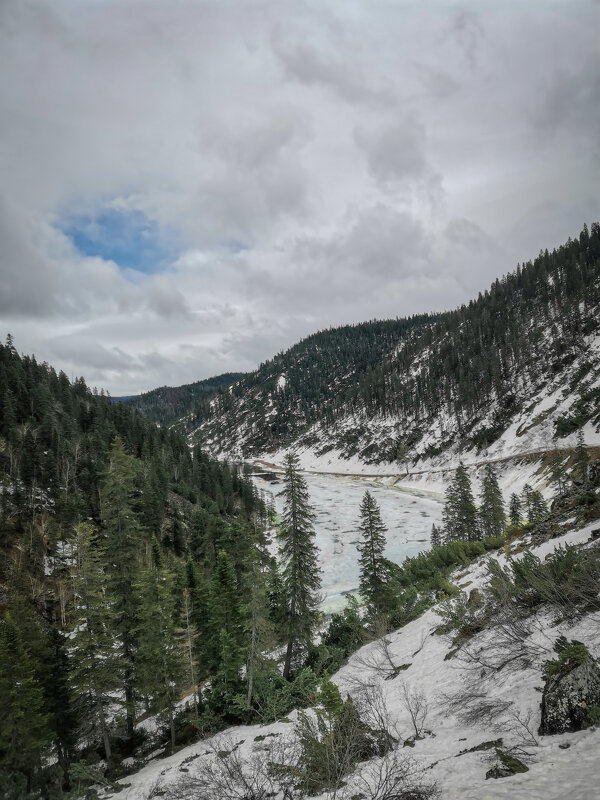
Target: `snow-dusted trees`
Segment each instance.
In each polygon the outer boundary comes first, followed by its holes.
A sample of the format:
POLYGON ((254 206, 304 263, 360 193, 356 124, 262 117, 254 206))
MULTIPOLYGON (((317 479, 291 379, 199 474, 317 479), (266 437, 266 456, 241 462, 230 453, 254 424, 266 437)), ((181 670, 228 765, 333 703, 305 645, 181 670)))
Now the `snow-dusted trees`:
POLYGON ((390 577, 388 563, 384 556, 386 541, 385 535, 386 528, 382 521, 379 507, 369 491, 366 491, 360 506, 360 515, 359 528, 361 539, 357 546, 359 552, 360 576, 359 588, 371 615, 375 616, 390 610, 393 605, 394 598, 390 586, 390 577))
POLYGON ((290 453, 285 459, 286 467, 282 494, 285 502, 281 527, 278 534, 282 564, 282 579, 287 603, 283 628, 286 642, 286 650, 283 673, 285 678, 290 678, 293 661, 300 647, 308 647, 311 643, 318 618, 320 575, 313 523, 313 510, 309 503, 307 484, 299 471, 298 457, 290 453))

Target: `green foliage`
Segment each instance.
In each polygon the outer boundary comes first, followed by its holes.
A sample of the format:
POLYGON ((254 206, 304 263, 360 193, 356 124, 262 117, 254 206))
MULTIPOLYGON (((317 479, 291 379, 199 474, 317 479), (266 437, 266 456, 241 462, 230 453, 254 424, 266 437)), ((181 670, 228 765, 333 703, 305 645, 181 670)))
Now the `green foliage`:
MULTIPOLYGON (((350 595, 342 612, 332 614, 327 631, 323 637, 323 646, 337 648, 343 652, 345 658, 364 643, 364 627, 358 611, 358 601, 354 596, 350 595)), ((330 672, 335 671, 328 666, 330 672)))
POLYGON ((47 716, 44 710, 44 699, 42 690, 35 680, 33 663, 24 645, 18 628, 8 613, 0 623, 0 771, 14 775, 16 782, 25 786, 31 783, 33 776, 41 770, 42 757, 51 739, 47 716))
POLYGON ((558 654, 558 658, 554 660, 549 660, 544 663, 542 670, 545 678, 555 675, 568 672, 577 666, 587 663, 590 659, 590 655, 586 646, 582 643, 576 640, 568 641, 565 636, 560 636, 556 641, 554 645, 554 650, 558 654))
POLYGON ((600 554, 597 549, 581 550, 572 546, 558 547, 544 562, 527 550, 519 560, 510 560, 507 566, 503 567, 493 559, 487 564, 490 576, 489 591, 496 603, 512 606, 514 615, 528 614, 534 609, 546 604, 553 608, 559 616, 569 618, 600 608, 600 554))
POLYGON ((481 498, 479 514, 482 536, 485 538, 496 538, 503 535, 505 527, 505 512, 503 500, 496 473, 492 465, 488 464, 485 469, 482 484, 481 498))

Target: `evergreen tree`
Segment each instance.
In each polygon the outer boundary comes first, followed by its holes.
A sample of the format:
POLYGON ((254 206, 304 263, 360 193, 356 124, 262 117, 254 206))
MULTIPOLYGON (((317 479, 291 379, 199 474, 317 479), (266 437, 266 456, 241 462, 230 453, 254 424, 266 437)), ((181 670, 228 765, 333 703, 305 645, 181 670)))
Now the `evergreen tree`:
POLYGON ((136 675, 135 658, 139 628, 137 598, 135 584, 137 577, 141 530, 134 506, 134 498, 136 486, 136 467, 134 459, 126 453, 121 437, 115 437, 109 453, 109 464, 103 475, 101 486, 101 517, 107 541, 106 553, 110 578, 110 590, 115 602, 115 613, 114 630, 121 639, 123 662, 123 681, 127 726, 127 736, 131 740, 133 736, 135 713, 135 691, 136 675))
POLYGON ((530 484, 526 484, 523 489, 524 502, 527 514, 527 519, 528 523, 534 523, 547 512, 547 506, 540 491, 532 488, 530 484))
POLYGON ((496 473, 492 465, 488 464, 485 469, 482 481, 482 486, 480 510, 479 514, 482 534, 484 538, 494 538, 502 535, 505 527, 505 512, 503 500, 496 473))
POLYGON ((138 587, 139 593, 139 616, 138 649, 136 655, 137 688, 143 695, 151 698, 154 708, 168 721, 171 734, 171 746, 175 748, 175 734, 174 713, 178 695, 177 688, 183 672, 182 654, 177 642, 175 622, 175 605, 173 593, 174 576, 164 568, 159 542, 153 537, 151 547, 152 563, 141 574, 138 587))
POLYGON ((44 709, 43 691, 35 679, 34 666, 22 640, 20 632, 10 615, 6 614, 0 624, 0 780, 5 786, 12 783, 16 773, 24 776, 24 782, 29 790, 34 775, 40 771, 42 755, 51 738, 47 716, 44 709))
POLYGON ((477 512, 473 497, 470 478, 464 466, 460 464, 456 469, 454 478, 446 491, 446 502, 443 515, 446 541, 473 540, 478 539, 477 512))
POLYGON ((269 617, 269 613, 267 593, 267 577, 264 567, 266 556, 255 546, 246 560, 247 573, 246 578, 246 591, 248 599, 245 607, 246 617, 245 631, 247 642, 246 669, 247 692, 246 699, 246 707, 248 711, 252 706, 252 700, 254 688, 254 679, 264 660, 264 653, 272 650, 275 644, 273 625, 269 617))
POLYGON ((375 616, 390 610, 393 605, 394 597, 390 587, 390 580, 389 569, 384 554, 386 542, 385 535, 386 529, 381 519, 380 509, 370 492, 366 491, 360 506, 360 516, 359 529, 361 536, 361 540, 358 544, 360 571, 359 586, 360 592, 366 603, 371 615, 375 616))
POLYGON ((431 548, 439 547, 442 543, 442 530, 434 524, 432 524, 431 537, 430 541, 431 543, 431 548))
POLYGON ((115 646, 114 633, 115 612, 113 599, 108 592, 108 580, 103 568, 105 556, 102 548, 89 524, 83 523, 77 526, 75 543, 77 564, 73 577, 74 607, 73 614, 73 631, 71 637, 73 665, 71 679, 74 701, 87 735, 98 733, 102 739, 108 769, 112 771, 112 753, 109 728, 108 709, 114 702, 113 694, 122 684, 123 663, 121 646, 115 646))
POLYGON ((584 485, 587 484, 587 471, 589 460, 589 454, 585 444, 583 430, 580 428, 577 435, 577 443, 575 453, 575 462, 573 471, 584 485))
POLYGON ((564 455, 560 450, 554 449, 551 458, 549 467, 550 471, 551 481, 555 488, 555 496, 559 496, 564 493, 567 485, 567 474, 565 466, 565 460, 564 455))
POLYGON ((298 457, 290 453, 285 460, 284 488, 281 493, 285 501, 281 527, 278 532, 282 565, 282 578, 286 599, 286 610, 284 628, 286 647, 283 674, 286 679, 290 677, 293 663, 301 647, 308 648, 312 641, 318 618, 320 574, 313 522, 314 514, 309 502, 307 485, 299 471, 298 457))
POLYGON ((509 516, 511 525, 516 527, 520 526, 521 522, 521 500, 518 494, 512 493, 510 498, 509 505, 509 516))

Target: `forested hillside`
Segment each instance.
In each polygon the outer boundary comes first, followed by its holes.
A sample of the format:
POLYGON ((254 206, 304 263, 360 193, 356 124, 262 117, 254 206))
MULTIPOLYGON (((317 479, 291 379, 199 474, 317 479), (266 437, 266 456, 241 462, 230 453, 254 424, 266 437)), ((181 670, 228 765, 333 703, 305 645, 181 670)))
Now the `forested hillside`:
MULTIPOLYGON (((241 450, 246 454, 292 441, 303 431, 319 420, 333 421, 360 384, 371 382, 373 368, 386 356, 400 348, 404 342, 413 338, 437 317, 425 314, 403 319, 370 322, 333 328, 315 333, 262 365, 253 373, 247 375, 212 401, 210 417, 205 426, 200 426, 199 437, 234 443, 239 439, 241 450)), ((194 427, 188 424, 188 429, 194 432, 194 427)))
POLYGON ((125 398, 113 398, 114 401, 126 402, 138 409, 160 425, 169 425, 174 422, 180 420, 184 430, 191 425, 195 427, 210 413, 210 401, 215 395, 243 377, 243 373, 225 373, 218 376, 177 387, 164 386, 139 395, 125 398))
POLYGON ((455 445, 462 449, 490 447, 520 414, 530 414, 520 428, 534 427, 543 420, 551 423, 550 435, 565 436, 590 421, 600 420, 599 355, 596 345, 600 322, 600 226, 596 222, 555 250, 541 252, 538 257, 498 280, 478 298, 452 312, 372 325, 316 334, 236 383, 231 392, 213 401, 211 418, 201 424, 194 437, 215 452, 236 452, 245 456, 264 455, 295 443, 321 453, 336 450, 344 459, 355 455, 369 464, 436 455, 455 445), (544 396, 545 405, 536 410, 536 403, 544 396), (367 333, 378 343, 370 348, 367 333))
POLYGON ((66 375, 17 352, 10 337, 0 354, 0 798, 55 797, 99 779, 144 741, 138 722, 151 710, 165 727, 165 736, 173 745, 190 715, 216 725, 229 704, 222 698, 242 685, 237 673, 246 658, 251 602, 255 621, 268 613, 256 598, 273 564, 265 548, 266 508, 250 482, 240 473, 194 449, 176 432, 156 426, 137 410, 89 389, 82 378, 70 383, 66 375), (213 682, 210 707, 199 707, 197 695, 190 695, 187 717, 176 705, 183 692, 190 692, 211 674, 213 682), (102 770, 95 769, 101 755, 102 770))

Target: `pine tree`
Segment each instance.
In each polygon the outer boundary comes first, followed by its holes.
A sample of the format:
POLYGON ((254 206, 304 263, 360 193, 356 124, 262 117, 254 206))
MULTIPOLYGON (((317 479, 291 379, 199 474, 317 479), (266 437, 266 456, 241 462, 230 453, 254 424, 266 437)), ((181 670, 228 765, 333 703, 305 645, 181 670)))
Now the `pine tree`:
POLYGON ((110 591, 115 601, 115 631, 121 639, 123 660, 123 683, 127 724, 127 735, 130 740, 133 736, 135 713, 135 654, 137 647, 137 633, 139 629, 137 599, 135 584, 137 577, 141 530, 134 507, 134 499, 136 483, 136 461, 126 453, 121 437, 115 437, 109 453, 109 464, 102 477, 101 490, 101 517, 107 541, 106 553, 110 578, 110 591))
POLYGON ((567 474, 565 466, 565 460, 564 455, 560 450, 554 449, 551 458, 549 467, 550 471, 551 481, 555 488, 555 496, 561 496, 565 491, 567 484, 567 474))
POLYGON ((479 514, 482 534, 484 538, 495 538, 500 536, 504 533, 505 523, 505 512, 503 500, 496 473, 491 464, 487 464, 482 481, 482 488, 480 510, 479 514))
POLYGON ((509 516, 511 525, 517 527, 521 525, 521 501, 519 495, 515 493, 512 493, 510 498, 509 505, 509 516))
POLYGON ((580 428, 577 435, 577 443, 575 453, 575 462, 573 471, 584 485, 587 484, 587 471, 589 460, 589 454, 585 444, 583 429, 580 428))
POLYGON ((313 522, 314 514, 309 502, 307 484, 299 472, 298 457, 290 453, 285 460, 284 488, 281 493, 285 501, 282 522, 278 535, 282 565, 282 579, 287 603, 284 627, 286 646, 283 674, 286 679, 290 677, 292 666, 300 647, 308 648, 311 644, 318 618, 320 574, 313 522))
POLYGON ((432 524, 431 537, 430 541, 431 543, 431 548, 439 547, 442 543, 442 530, 434 524, 432 524))
POLYGON ((175 605, 173 593, 174 576, 165 569, 158 541, 153 537, 151 546, 152 562, 141 574, 138 585, 139 597, 139 624, 136 660, 137 688, 145 696, 151 698, 154 708, 169 722, 172 748, 175 748, 175 736, 174 713, 178 697, 177 688, 183 672, 182 655, 177 642, 175 622, 175 605))
POLYGON ((446 493, 446 502, 443 515, 446 541, 469 540, 475 540, 478 536, 477 513, 473 497, 470 478, 464 466, 460 464, 456 469, 454 478, 446 493))
POLYGON ((523 494, 525 506, 527 514, 527 519, 528 523, 534 523, 547 512, 547 507, 541 492, 532 488, 530 484, 526 484, 523 489, 523 494))
POLYGON ((108 707, 114 703, 113 693, 122 685, 123 662, 121 646, 115 646, 114 631, 115 616, 114 601, 108 592, 108 580, 103 568, 105 556, 102 548, 89 523, 77 525, 75 545, 77 557, 77 565, 73 577, 74 606, 73 615, 73 631, 71 637, 73 660, 71 680, 75 706, 83 723, 88 726, 87 734, 99 733, 102 738, 108 769, 112 771, 112 755, 108 716, 108 707))
POLYGON ((360 506, 360 515, 359 530, 361 534, 361 540, 358 544, 360 571, 359 586, 360 592, 366 603, 371 615, 375 616, 390 610, 393 604, 394 597, 389 585, 390 577, 387 562, 384 556, 386 541, 385 537, 386 529, 381 519, 380 508, 370 493, 366 491, 360 506))
POLYGON ((18 773, 23 774, 28 789, 35 773, 41 769, 41 756, 51 738, 47 716, 44 709, 43 691, 36 681, 32 660, 23 643, 19 629, 8 613, 0 623, 0 780, 5 785, 18 773))

